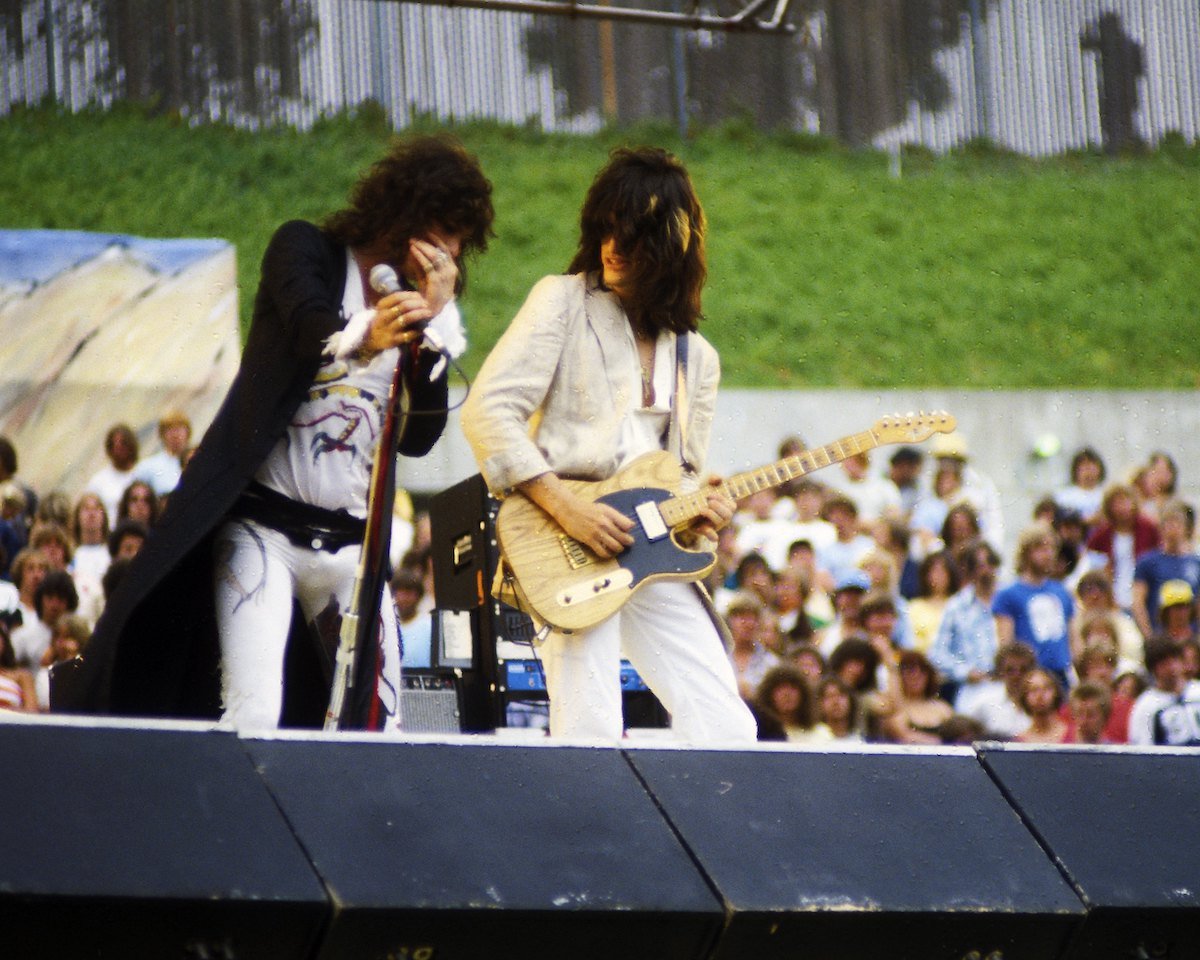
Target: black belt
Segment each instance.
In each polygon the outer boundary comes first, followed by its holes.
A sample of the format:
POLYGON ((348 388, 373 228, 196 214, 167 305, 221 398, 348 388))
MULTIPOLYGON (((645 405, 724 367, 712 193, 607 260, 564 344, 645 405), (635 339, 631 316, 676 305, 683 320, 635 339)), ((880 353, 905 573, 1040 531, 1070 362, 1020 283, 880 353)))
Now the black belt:
POLYGON ((335 553, 344 547, 353 544, 361 544, 364 538, 366 522, 343 509, 334 511, 294 500, 256 481, 251 481, 229 512, 231 517, 253 521, 283 534, 296 546, 335 553))

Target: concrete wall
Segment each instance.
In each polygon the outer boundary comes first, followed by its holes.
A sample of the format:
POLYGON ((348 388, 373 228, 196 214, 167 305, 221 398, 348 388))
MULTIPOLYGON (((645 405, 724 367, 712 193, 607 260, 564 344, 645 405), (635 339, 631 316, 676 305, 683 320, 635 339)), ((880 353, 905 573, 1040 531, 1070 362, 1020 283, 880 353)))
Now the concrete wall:
MULTIPOLYGON (((957 418, 959 431, 968 443, 972 464, 991 477, 999 489, 1005 510, 1006 541, 1012 542, 1041 496, 1066 483, 1071 455, 1082 445, 1094 446, 1105 460, 1110 480, 1123 478, 1155 450, 1169 451, 1179 466, 1181 495, 1200 508, 1200 397, 1194 392, 1144 391, 996 391, 933 389, 874 391, 808 391, 724 390, 720 396, 708 468, 724 475, 774 461, 780 439, 796 432, 811 446, 823 445, 866 429, 884 415, 945 409, 957 418), (1060 451, 1046 458, 1033 455, 1039 441, 1056 440, 1060 451)), ((401 460, 401 482, 415 493, 433 493, 478 472, 458 425, 457 414, 453 414, 449 428, 433 452, 422 461, 401 460)), ((883 447, 874 454, 874 462, 882 467, 891 452, 883 447)))

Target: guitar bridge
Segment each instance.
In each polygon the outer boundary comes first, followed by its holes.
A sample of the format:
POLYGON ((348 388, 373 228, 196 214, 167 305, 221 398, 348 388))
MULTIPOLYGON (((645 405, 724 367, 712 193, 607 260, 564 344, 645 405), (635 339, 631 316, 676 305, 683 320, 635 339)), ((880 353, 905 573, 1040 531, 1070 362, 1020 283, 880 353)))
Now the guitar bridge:
POLYGON ((569 566, 573 569, 580 569, 587 565, 590 561, 582 545, 575 539, 564 533, 558 535, 559 542, 569 566))

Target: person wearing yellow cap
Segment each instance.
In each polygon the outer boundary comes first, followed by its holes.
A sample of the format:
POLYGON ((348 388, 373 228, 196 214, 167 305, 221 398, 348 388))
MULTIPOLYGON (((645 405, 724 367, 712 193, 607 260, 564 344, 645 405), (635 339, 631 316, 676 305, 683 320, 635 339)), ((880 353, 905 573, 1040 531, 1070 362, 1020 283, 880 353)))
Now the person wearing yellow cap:
POLYGON ((1148 552, 1137 561, 1134 572, 1132 613, 1144 636, 1148 638, 1160 629, 1160 596, 1163 586, 1169 581, 1182 581, 1191 590, 1193 598, 1191 604, 1195 608, 1195 597, 1200 591, 1200 558, 1193 546, 1195 515, 1192 507, 1176 499, 1163 508, 1160 529, 1161 544, 1159 549, 1148 552))
POLYGON ((1195 593, 1187 581, 1175 579, 1166 581, 1159 590, 1159 618, 1162 626, 1161 635, 1179 644, 1197 639, 1195 593))

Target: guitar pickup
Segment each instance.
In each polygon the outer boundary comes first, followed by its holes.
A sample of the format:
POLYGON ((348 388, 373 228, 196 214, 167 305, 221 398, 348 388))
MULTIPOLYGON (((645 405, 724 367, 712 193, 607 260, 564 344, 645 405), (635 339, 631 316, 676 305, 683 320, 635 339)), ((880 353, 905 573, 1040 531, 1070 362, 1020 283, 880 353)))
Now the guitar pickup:
POLYGON ((663 538, 667 535, 668 529, 656 502, 652 501, 644 501, 635 508, 636 515, 648 540, 653 541, 663 538))
POLYGON ((558 539, 568 564, 573 569, 580 569, 587 565, 590 561, 583 547, 578 541, 564 533, 558 535, 558 539))
POLYGON ((633 575, 631 571, 619 568, 588 580, 580 581, 559 592, 555 600, 561 608, 566 608, 595 599, 615 591, 629 591, 633 582, 633 575))

